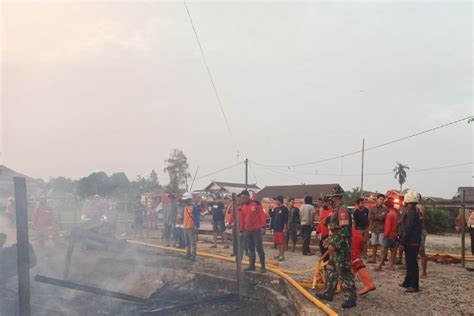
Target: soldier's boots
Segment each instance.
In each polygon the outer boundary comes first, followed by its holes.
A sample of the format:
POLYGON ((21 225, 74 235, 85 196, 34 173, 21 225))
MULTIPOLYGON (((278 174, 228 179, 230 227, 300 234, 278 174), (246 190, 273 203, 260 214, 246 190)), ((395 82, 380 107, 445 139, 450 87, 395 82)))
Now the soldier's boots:
POLYGON ((347 299, 342 305, 342 308, 346 309, 351 308, 356 306, 356 299, 352 298, 347 299))
POLYGON ((332 293, 328 293, 322 292, 324 293, 315 293, 315 296, 320 299, 327 301, 333 301, 333 295, 332 293))

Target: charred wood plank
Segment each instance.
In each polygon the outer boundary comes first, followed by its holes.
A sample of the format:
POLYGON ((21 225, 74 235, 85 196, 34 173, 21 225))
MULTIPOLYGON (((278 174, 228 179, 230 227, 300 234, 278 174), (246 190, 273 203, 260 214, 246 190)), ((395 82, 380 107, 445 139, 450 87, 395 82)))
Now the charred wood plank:
POLYGON ((89 293, 102 296, 110 297, 118 299, 140 303, 145 303, 149 300, 143 298, 131 295, 100 288, 96 287, 79 284, 69 281, 52 278, 40 275, 36 275, 34 279, 37 282, 39 282, 53 285, 89 293))

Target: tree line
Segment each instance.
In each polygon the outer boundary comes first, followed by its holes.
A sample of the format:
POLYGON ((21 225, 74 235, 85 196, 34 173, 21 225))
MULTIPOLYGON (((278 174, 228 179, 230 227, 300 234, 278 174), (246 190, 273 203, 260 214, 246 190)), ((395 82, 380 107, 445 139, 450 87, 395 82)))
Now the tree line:
POLYGON ((162 190, 167 193, 180 193, 187 189, 187 184, 190 177, 189 168, 186 155, 180 149, 174 149, 165 161, 165 166, 163 173, 167 174, 169 178, 169 184, 162 186, 158 178, 158 174, 154 169, 146 176, 138 175, 134 180, 130 180, 124 172, 117 172, 109 175, 103 171, 94 172, 87 176, 76 180, 62 176, 51 178, 46 182, 42 181, 41 185, 44 192, 59 194, 72 194, 84 198, 99 195, 103 197, 119 199, 131 199, 138 195, 148 192, 162 190))

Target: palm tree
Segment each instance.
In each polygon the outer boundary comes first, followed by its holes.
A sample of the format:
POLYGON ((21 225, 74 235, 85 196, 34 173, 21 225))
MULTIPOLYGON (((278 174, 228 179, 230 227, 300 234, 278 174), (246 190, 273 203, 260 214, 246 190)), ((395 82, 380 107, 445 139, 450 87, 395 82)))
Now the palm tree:
POLYGON ((400 192, 402 192, 402 187, 403 185, 406 181, 407 175, 406 170, 411 168, 398 162, 395 163, 397 164, 396 166, 393 170, 395 173, 395 179, 398 179, 398 181, 400 185, 400 192))

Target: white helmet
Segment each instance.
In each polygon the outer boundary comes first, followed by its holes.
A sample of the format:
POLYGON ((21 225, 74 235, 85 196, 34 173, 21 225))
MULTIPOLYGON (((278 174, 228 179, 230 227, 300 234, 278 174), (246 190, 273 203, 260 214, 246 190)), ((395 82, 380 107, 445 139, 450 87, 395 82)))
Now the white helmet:
POLYGON ((420 195, 414 190, 408 189, 407 192, 404 197, 404 203, 408 204, 409 203, 419 203, 420 199, 420 195))
POLYGON ((187 192, 183 194, 182 199, 183 200, 188 200, 193 198, 192 194, 191 192, 187 192))

